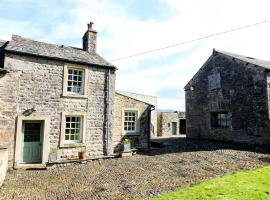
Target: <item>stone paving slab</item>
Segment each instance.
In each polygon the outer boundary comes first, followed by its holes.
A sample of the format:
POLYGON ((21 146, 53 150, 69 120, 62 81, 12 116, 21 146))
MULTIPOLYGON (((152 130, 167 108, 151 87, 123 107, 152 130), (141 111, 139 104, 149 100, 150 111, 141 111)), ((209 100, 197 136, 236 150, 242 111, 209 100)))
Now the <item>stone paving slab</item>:
POLYGON ((95 161, 89 162, 85 164, 75 164, 64 167, 59 167, 48 170, 18 170, 10 171, 0 191, 0 199, 10 200, 11 199, 143 199, 182 187, 197 183, 210 178, 219 176, 241 170, 252 169, 268 164, 270 161, 270 155, 264 149, 205 141, 188 140, 183 138, 178 141, 174 141, 173 146, 157 149, 130 157, 95 161))

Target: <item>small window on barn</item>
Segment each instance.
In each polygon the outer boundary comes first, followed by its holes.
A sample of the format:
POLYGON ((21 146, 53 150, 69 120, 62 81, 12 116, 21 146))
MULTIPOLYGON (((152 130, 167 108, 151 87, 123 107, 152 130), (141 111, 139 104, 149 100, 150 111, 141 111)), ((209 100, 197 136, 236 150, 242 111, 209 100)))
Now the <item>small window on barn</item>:
POLYGON ((170 128, 170 123, 168 123, 168 127, 170 128))
POLYGON ((138 111, 136 110, 124 110, 123 115, 123 131, 127 134, 137 134, 139 132, 138 115, 138 111))
POLYGON ((228 113, 224 112, 222 113, 211 113, 211 126, 215 128, 219 128, 226 129, 230 127, 231 123, 231 121, 228 113))
POLYGON ((208 86, 209 90, 211 90, 216 89, 221 87, 220 78, 220 73, 213 73, 215 74, 208 75, 208 86))

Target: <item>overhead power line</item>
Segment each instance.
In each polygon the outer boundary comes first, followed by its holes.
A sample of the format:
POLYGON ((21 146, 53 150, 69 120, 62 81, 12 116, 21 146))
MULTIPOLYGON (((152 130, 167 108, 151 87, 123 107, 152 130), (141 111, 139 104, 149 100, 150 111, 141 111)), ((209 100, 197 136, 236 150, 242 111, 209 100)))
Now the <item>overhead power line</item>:
POLYGON ((270 22, 270 20, 264 20, 266 21, 258 22, 256 23, 243 26, 228 30, 212 34, 204 36, 194 39, 178 43, 162 47, 155 49, 150 50, 141 52, 131 55, 123 57, 118 58, 116 59, 110 60, 110 62, 122 60, 138 56, 145 54, 151 53, 154 52, 163 50, 177 46, 186 44, 201 40, 206 39, 212 37, 218 36, 224 34, 225 34, 236 31, 243 29, 244 29, 260 25, 266 23, 270 22))

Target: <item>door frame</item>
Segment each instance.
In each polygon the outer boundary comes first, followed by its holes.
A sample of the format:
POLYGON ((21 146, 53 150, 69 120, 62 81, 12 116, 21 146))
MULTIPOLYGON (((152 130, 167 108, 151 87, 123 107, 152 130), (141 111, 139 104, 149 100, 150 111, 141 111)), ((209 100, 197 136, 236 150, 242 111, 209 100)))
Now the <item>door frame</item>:
POLYGON ((46 166, 46 162, 48 162, 48 157, 49 147, 48 142, 49 130, 50 118, 47 116, 18 116, 17 119, 16 135, 15 144, 14 164, 14 168, 18 168, 22 167, 28 163, 21 163, 20 159, 21 157, 22 136, 22 131, 23 129, 22 124, 23 126, 23 121, 43 121, 44 128, 43 129, 43 135, 42 142, 43 140, 42 149, 42 154, 41 163, 36 163, 40 165, 41 164, 44 166, 46 166))
POLYGON ((178 123, 176 122, 171 122, 171 135, 175 136, 175 135, 179 135, 177 133, 177 129, 178 123), (174 133, 174 126, 172 125, 175 125, 175 134, 174 133))
MULTIPOLYGON (((22 148, 20 152, 22 152, 23 152, 24 148, 25 144, 26 145, 24 141, 25 133, 25 124, 27 123, 40 124, 39 134, 40 139, 39 143, 41 143, 42 147, 39 149, 41 150, 40 159, 38 162, 30 162, 30 164, 41 163, 42 156, 43 142, 44 126, 44 120, 22 120, 22 129, 21 134, 22 132, 21 148, 22 148)), ((28 164, 28 162, 23 162, 23 157, 25 156, 21 153, 20 162, 21 163, 28 164)))

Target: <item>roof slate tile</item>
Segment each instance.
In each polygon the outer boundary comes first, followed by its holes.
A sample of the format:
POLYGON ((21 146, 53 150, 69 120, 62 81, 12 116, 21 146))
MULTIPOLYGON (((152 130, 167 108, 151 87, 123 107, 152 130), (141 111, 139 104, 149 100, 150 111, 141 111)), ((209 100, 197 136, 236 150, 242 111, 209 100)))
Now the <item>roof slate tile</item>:
MULTIPOLYGON (((58 59, 63 60, 74 62, 82 64, 91 64, 116 69, 116 67, 107 61, 97 54, 95 53, 89 53, 81 49, 73 47, 68 46, 51 44, 30 39, 22 37, 17 35, 13 35, 11 40, 8 44, 5 49, 6 51, 11 52, 27 54, 37 56, 46 57, 54 59, 58 59)), ((0 43, 1 45, 1 40, 0 43)))

